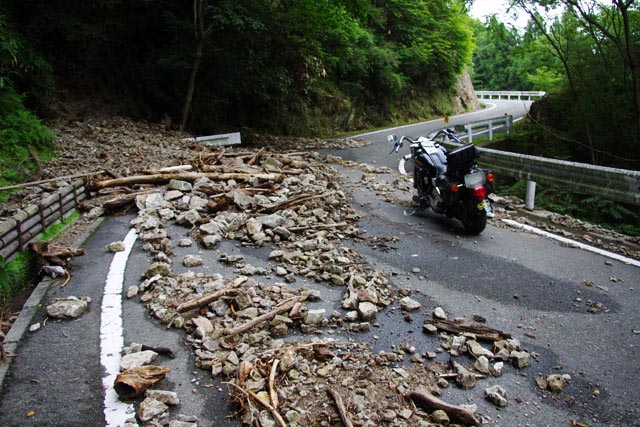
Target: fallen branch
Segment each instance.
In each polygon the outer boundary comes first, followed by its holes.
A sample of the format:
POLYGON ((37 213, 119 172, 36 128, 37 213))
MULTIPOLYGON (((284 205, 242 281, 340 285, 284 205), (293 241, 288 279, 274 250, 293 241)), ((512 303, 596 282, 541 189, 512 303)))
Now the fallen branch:
POLYGON ((328 389, 327 391, 331 396, 334 400, 339 414, 341 418, 342 422, 345 427, 353 427, 353 423, 351 421, 349 417, 348 412, 344 404, 340 395, 336 391, 332 389, 328 389))
POLYGON ((56 265, 64 267, 69 258, 77 256, 82 256, 85 252, 83 248, 75 249, 67 247, 62 247, 50 244, 49 242, 42 241, 40 242, 31 242, 28 246, 38 257, 41 263, 40 265, 56 265))
POLYGON ((466 325, 444 320, 425 320, 425 322, 436 326, 438 329, 449 333, 458 334, 470 333, 475 335, 477 339, 483 339, 489 341, 496 341, 511 338, 511 334, 506 333, 499 330, 480 325, 466 325))
POLYGON ((243 276, 239 276, 222 289, 197 299, 185 302, 179 305, 176 310, 181 313, 202 307, 224 296, 237 294, 238 290, 236 288, 247 281, 249 277, 243 276))
POLYGON ((253 157, 247 161, 247 165, 251 166, 252 165, 261 157, 264 152, 266 148, 267 147, 262 147, 261 149, 257 151, 253 157))
MULTIPOLYGON (((460 374, 456 373, 443 373, 445 374, 440 374, 439 373, 438 378, 442 378, 446 379, 455 378, 460 374)), ((486 375, 474 373, 472 373, 475 377, 477 379, 482 379, 486 378, 486 375)))
POLYGON ((118 195, 104 202, 102 206, 104 209, 108 211, 117 209, 134 202, 139 195, 143 195, 159 191, 155 188, 148 189, 131 193, 123 194, 118 195))
POLYGON ((176 166, 165 167, 163 168, 150 170, 145 173, 149 174, 153 174, 172 173, 188 171, 192 171, 194 166, 190 165, 178 165, 176 166))
POLYGON ((345 227, 349 225, 349 224, 345 222, 340 222, 342 223, 328 224, 315 224, 311 225, 294 227, 290 227, 288 230, 293 232, 306 230, 309 229, 329 229, 345 227))
POLYGON ((475 416, 473 412, 463 407, 454 405, 447 403, 432 395, 424 389, 418 389, 409 393, 409 397, 418 403, 428 407, 428 409, 439 410, 446 412, 450 419, 464 424, 473 426, 481 424, 475 416))
POLYGON ((70 273, 66 269, 64 270, 66 278, 64 282, 60 285, 60 288, 64 288, 69 282, 71 278, 70 273))
POLYGON ((173 179, 187 181, 191 182, 204 177, 214 180, 220 180, 225 181, 230 180, 245 181, 253 178, 268 181, 280 181, 284 179, 284 175, 273 173, 262 173, 258 174, 244 173, 210 173, 185 172, 181 173, 166 173, 150 175, 138 175, 108 180, 94 182, 91 189, 100 189, 115 186, 128 186, 138 184, 163 184, 168 182, 173 179))
POLYGON ((277 410, 279 403, 278 396, 277 392, 275 388, 275 379, 278 365, 280 361, 279 359, 275 359, 272 365, 269 378, 269 394, 273 407, 277 410))
POLYGON ((21 188, 25 187, 34 186, 45 183, 52 182, 60 180, 78 178, 96 175, 102 174, 106 172, 104 171, 96 171, 98 172, 93 172, 70 175, 48 179, 12 185, 8 186, 0 187, 0 191, 11 189, 21 188))
POLYGON ((263 322, 271 319, 277 315, 289 311, 297 303, 304 300, 304 297, 295 297, 275 308, 273 310, 255 318, 238 327, 234 328, 230 330, 224 334, 225 338, 232 337, 239 334, 246 332, 250 330, 257 325, 263 322))
POLYGON ((246 396, 250 397, 257 403, 261 406, 269 411, 276 420, 281 427, 287 427, 287 424, 277 410, 270 404, 260 399, 255 393, 250 390, 246 390, 240 387, 232 382, 223 382, 223 384, 231 385, 246 396))

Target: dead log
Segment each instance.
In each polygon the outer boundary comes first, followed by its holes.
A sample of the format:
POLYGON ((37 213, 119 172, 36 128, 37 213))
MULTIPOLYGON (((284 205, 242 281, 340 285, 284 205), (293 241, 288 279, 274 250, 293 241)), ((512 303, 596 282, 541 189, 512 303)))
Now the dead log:
POLYGON ((38 258, 40 266, 47 265, 56 265, 64 267, 67 261, 72 257, 84 255, 85 252, 83 248, 77 249, 53 245, 45 241, 38 242, 31 242, 28 246, 38 258))
POLYGON ((244 333, 250 330, 257 325, 261 323, 271 319, 277 315, 286 312, 290 310, 294 307, 296 303, 303 301, 306 298, 298 296, 300 297, 295 297, 280 305, 273 309, 273 310, 255 318, 238 327, 232 329, 225 333, 224 336, 226 338, 232 337, 236 335, 244 333))
POLYGON ((267 147, 262 147, 261 149, 256 152, 254 156, 250 158, 247 162, 247 165, 251 166, 252 165, 261 157, 264 152, 266 148, 267 147))
POLYGON ((442 410, 447 413, 447 414, 451 420, 467 425, 475 426, 480 424, 480 422, 475 416, 473 412, 463 407, 454 405, 447 403, 432 395, 427 391, 423 389, 418 389, 409 393, 409 397, 414 401, 430 410, 442 410))
POLYGON ((467 333, 474 334, 477 339, 481 339, 489 341, 496 341, 511 338, 511 334, 506 333, 499 330, 480 325, 466 325, 444 320, 425 320, 425 322, 434 325, 440 330, 454 334, 462 334, 467 333))
POLYGON ((279 405, 279 401, 277 391, 275 387, 275 379, 277 371, 278 366, 280 361, 279 359, 275 359, 272 364, 269 377, 269 394, 271 402, 274 408, 277 409, 279 405))
POLYGON ((173 166, 157 169, 153 169, 146 172, 148 174, 153 174, 172 173, 188 171, 192 171, 194 166, 190 165, 176 165, 178 166, 173 166))
POLYGON ((70 175, 48 179, 18 184, 7 186, 0 187, 0 191, 11 189, 15 189, 20 188, 34 186, 45 183, 54 182, 60 180, 78 178, 86 177, 101 174, 106 172, 104 171, 93 172, 85 173, 70 175))
POLYGON ((119 396, 124 399, 131 399, 142 394, 153 385, 165 378, 171 369, 166 367, 151 365, 147 365, 127 370, 121 373, 115 378, 114 389, 119 396))
POLYGON ((197 299, 185 302, 179 305, 176 310, 180 313, 188 311, 202 307, 224 296, 233 295, 238 293, 237 287, 244 283, 249 279, 245 276, 240 276, 229 283, 222 289, 197 299))
POLYGON ((327 391, 330 396, 334 399, 337 409, 343 424, 346 427, 353 427, 353 423, 351 421, 349 417, 348 412, 344 404, 340 395, 336 391, 332 389, 328 389, 327 391))
POLYGON ((128 186, 138 184, 163 184, 168 182, 173 179, 187 181, 191 182, 204 177, 214 180, 220 180, 225 181, 230 180, 245 181, 253 178, 266 181, 282 181, 285 175, 273 173, 262 173, 258 174, 244 173, 209 173, 183 172, 181 173, 172 173, 148 175, 139 175, 94 182, 91 188, 97 190, 104 188, 116 186, 128 186))

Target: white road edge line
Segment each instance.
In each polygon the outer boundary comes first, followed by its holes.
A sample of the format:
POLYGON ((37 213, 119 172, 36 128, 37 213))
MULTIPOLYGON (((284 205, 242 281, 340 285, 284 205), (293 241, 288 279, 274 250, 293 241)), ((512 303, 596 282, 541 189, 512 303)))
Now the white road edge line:
POLYGON ((610 258, 638 267, 640 267, 640 262, 636 260, 617 254, 598 248, 557 235, 548 232, 528 225, 522 224, 510 219, 502 219, 501 221, 511 226, 523 229, 527 231, 565 243, 577 248, 595 253, 610 258))
POLYGON ((101 346, 101 363, 104 367, 107 374, 102 381, 104 393, 104 411, 106 426, 123 426, 126 420, 135 416, 133 405, 121 402, 113 387, 116 377, 120 371, 121 351, 124 344, 122 312, 122 294, 125 269, 129 255, 137 238, 137 233, 135 229, 130 229, 124 240, 125 250, 114 255, 107 277, 105 285, 101 310, 100 340, 101 346))

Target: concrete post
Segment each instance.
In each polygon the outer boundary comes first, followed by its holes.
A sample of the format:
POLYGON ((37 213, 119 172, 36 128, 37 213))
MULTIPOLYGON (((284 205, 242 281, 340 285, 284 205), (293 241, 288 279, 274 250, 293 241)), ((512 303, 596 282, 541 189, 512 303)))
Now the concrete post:
POLYGON ((525 200, 525 205, 527 209, 532 210, 534 209, 535 203, 536 182, 531 180, 527 180, 525 200))
POLYGON ((491 119, 488 124, 489 136, 490 141, 494 140, 493 139, 493 122, 491 119))
POLYGON ((472 126, 471 124, 465 124, 466 128, 468 137, 468 142, 471 143, 472 143, 473 139, 473 135, 472 126))

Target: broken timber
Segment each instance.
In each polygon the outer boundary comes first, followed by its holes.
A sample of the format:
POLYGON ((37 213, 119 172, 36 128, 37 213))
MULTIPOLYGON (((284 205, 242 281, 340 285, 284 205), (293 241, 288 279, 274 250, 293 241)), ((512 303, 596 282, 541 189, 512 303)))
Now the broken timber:
POLYGON ((251 179, 255 179, 267 181, 282 181, 285 175, 274 173, 263 173, 259 174, 241 173, 205 173, 187 172, 185 173, 165 173, 149 175, 139 175, 120 178, 94 182, 91 187, 94 189, 101 189, 116 186, 125 186, 139 184, 160 184, 167 183, 173 179, 187 181, 195 181, 200 178, 206 177, 212 180, 219 180, 224 181, 228 180, 245 181, 251 179))
POLYGON ((475 335, 477 339, 481 339, 489 341, 499 341, 499 340, 511 338, 511 334, 506 333, 499 330, 480 325, 467 325, 444 320, 425 320, 425 324, 431 324, 437 327, 438 329, 449 333, 458 334, 470 333, 475 335))

